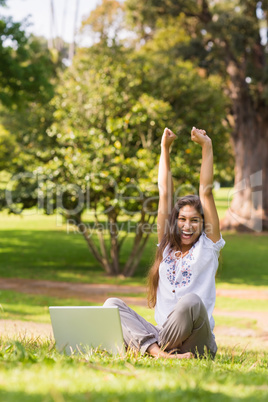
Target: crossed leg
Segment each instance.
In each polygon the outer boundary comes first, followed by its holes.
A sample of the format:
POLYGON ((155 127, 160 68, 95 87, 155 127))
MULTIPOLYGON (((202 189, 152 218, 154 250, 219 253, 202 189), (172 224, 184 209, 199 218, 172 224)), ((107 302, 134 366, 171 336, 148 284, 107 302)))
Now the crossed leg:
POLYGON ((118 306, 120 315, 124 340, 127 347, 139 351, 143 354, 148 353, 155 357, 187 359, 192 358, 196 352, 200 355, 204 355, 206 347, 214 357, 217 349, 216 344, 212 335, 206 310, 204 305, 200 298, 195 294, 188 294, 180 299, 172 313, 168 317, 162 328, 159 328, 148 322, 142 317, 129 307, 121 300, 117 298, 109 298, 104 304, 104 306, 118 306), (175 348, 178 352, 176 355, 171 353, 175 348))

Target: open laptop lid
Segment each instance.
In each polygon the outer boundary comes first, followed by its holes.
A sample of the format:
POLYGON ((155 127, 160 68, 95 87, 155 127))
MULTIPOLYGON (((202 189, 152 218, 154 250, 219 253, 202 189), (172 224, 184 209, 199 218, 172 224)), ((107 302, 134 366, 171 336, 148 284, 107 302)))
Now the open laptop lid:
POLYGON ((63 351, 70 355, 74 351, 80 350, 87 353, 89 350, 98 348, 102 350, 106 350, 113 354, 123 354, 125 349, 119 312, 118 307, 81 306, 79 307, 61 307, 51 306, 49 309, 53 331, 57 349, 62 352, 63 351))

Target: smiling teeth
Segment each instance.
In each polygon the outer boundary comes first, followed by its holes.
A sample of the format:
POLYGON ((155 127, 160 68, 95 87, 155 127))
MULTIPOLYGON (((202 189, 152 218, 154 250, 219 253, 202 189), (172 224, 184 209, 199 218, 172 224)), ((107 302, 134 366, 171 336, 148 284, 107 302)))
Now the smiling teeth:
POLYGON ((188 235, 192 235, 194 233, 192 232, 186 232, 182 231, 183 234, 188 235))

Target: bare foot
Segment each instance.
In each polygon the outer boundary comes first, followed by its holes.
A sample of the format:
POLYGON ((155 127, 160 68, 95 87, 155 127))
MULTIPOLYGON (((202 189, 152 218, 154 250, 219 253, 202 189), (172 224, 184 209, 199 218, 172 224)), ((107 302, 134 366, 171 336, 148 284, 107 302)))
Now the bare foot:
POLYGON ((171 358, 180 359, 190 359, 194 358, 194 355, 190 352, 186 352, 188 353, 177 354, 169 355, 171 358))
POLYGON ((148 353, 154 357, 157 358, 179 359, 190 359, 194 358, 194 355, 190 352, 179 354, 172 354, 164 351, 160 349, 157 343, 154 343, 148 347, 147 352, 148 353))

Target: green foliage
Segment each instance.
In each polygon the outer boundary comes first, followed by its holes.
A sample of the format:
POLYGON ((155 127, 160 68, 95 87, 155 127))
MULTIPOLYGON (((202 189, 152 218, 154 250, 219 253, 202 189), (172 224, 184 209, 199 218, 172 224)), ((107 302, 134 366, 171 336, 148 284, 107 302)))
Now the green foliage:
MULTIPOLYGON (((0 135, 0 154, 1 160, 0 169, 12 174, 26 171, 31 172, 35 169, 37 164, 51 157, 47 148, 49 139, 45 134, 46 129, 51 123, 51 108, 48 104, 54 93, 54 87, 57 75, 57 70, 61 64, 60 59, 56 60, 53 54, 49 51, 45 40, 25 33, 23 24, 15 22, 10 18, 5 18, 1 16, 0 21, 0 112, 1 116, 0 135)), ((36 202, 31 200, 30 190, 26 195, 20 194, 16 195, 16 199, 25 198, 24 207, 30 207, 36 202)), ((4 206, 6 201, 3 192, 0 196, 0 206, 4 206)))
POLYGON ((84 33, 89 30, 91 37, 93 32, 97 36, 97 40, 106 43, 116 41, 119 31, 123 29, 123 11, 122 13, 123 5, 119 1, 113 0, 104 0, 98 4, 96 8, 92 11, 88 17, 83 20, 81 29, 84 33))
MULTIPOLYGON (((79 49, 71 65, 62 75, 54 97, 48 105, 54 90, 50 84, 55 75, 55 66, 38 41, 26 37, 19 25, 3 21, 3 41, 11 40, 19 46, 5 46, 3 62, 14 60, 14 77, 3 70, 5 91, 10 95, 4 103, 17 104, 15 112, 4 112, 4 125, 16 133, 24 153, 13 152, 12 163, 7 163, 10 171, 20 173, 8 184, 10 189, 8 207, 15 212, 38 205, 49 214, 58 209, 80 227, 94 256, 108 273, 130 275, 135 271, 155 220, 157 208, 157 167, 161 135, 166 125, 178 133, 178 139, 173 148, 172 158, 178 196, 182 195, 187 185, 187 192, 197 192, 201 150, 190 141, 190 130, 193 125, 204 127, 213 139, 217 180, 222 178, 222 166, 229 162, 228 131, 222 124, 225 116, 226 99, 222 91, 222 80, 214 74, 204 81, 201 71, 190 61, 185 61, 172 50, 179 44, 185 46, 191 42, 191 36, 184 22, 184 16, 178 10, 182 7, 183 12, 192 12, 194 3, 190 1, 184 11, 183 2, 168 2, 167 11, 159 11, 159 1, 152 1, 153 15, 166 14, 167 19, 155 21, 156 36, 142 46, 131 47, 118 38, 116 28, 114 40, 109 41, 107 26, 118 22, 122 15, 122 7, 116 0, 108 3, 104 1, 84 23, 83 28, 89 27, 100 34, 100 42, 87 49, 79 49), (124 268, 120 267, 120 249, 126 237, 118 238, 118 218, 140 214, 130 257, 124 268), (82 214, 86 208, 90 208, 95 217, 96 224, 100 227, 99 214, 104 213, 107 217, 107 225, 99 232, 97 245, 91 239, 82 220, 82 214), (14 97, 18 92, 27 105, 22 114, 18 109, 21 100, 14 97), (179 29, 177 29, 171 16, 174 10, 179 29), (26 93, 18 90, 21 82, 26 93), (170 35, 173 39, 163 46, 170 35), (110 233, 110 243, 105 237, 110 233)), ((6 201, 2 192, 2 200, 2 204, 6 201)))
POLYGON ((49 81, 54 72, 54 67, 46 47, 40 41, 33 37, 27 37, 20 23, 14 23, 11 18, 3 19, 0 20, 0 66, 1 88, 0 99, 1 103, 9 107, 18 107, 23 108, 28 102, 47 102, 53 94, 53 87, 49 81))
MULTIPOLYGON (((54 93, 54 87, 57 75, 57 70, 60 66, 60 61, 55 61, 47 48, 46 42, 41 39, 26 35, 21 24, 15 23, 10 19, 0 19, 0 74, 1 80, 0 89, 0 111, 1 115, 0 136, 0 170, 10 178, 14 175, 18 178, 9 183, 13 190, 14 199, 26 208, 31 207, 36 204, 38 197, 35 184, 34 173, 38 166, 51 158, 50 151, 53 142, 46 134, 46 130, 51 123, 52 109, 49 102, 54 93), (29 185, 29 176, 31 180, 29 185), (22 175, 27 172, 25 176, 22 175)), ((6 206, 7 200, 4 191, 6 187, 0 186, 0 207, 6 206)), ((20 211, 14 204, 9 202, 10 210, 20 211)))
POLYGON ((10 134, 8 130, 7 131, 3 125, 0 125, 0 171, 4 170, 7 166, 7 160, 12 159, 16 153, 16 149, 17 145, 15 136, 10 134))
MULTIPOLYGON (((215 140, 216 162, 225 158, 218 150, 224 147, 226 133, 221 124, 224 114, 224 98, 219 90, 221 83, 218 78, 212 77, 205 83, 190 63, 165 61, 152 52, 149 57, 147 47, 138 52, 120 47, 95 47, 78 51, 72 67, 65 72, 53 103, 56 111, 54 115, 55 120, 48 132, 49 136, 55 139, 56 144, 53 150, 54 158, 45 166, 44 173, 58 183, 74 183, 85 193, 87 182, 94 176, 91 187, 91 201, 96 202, 103 210, 107 210, 111 205, 115 208, 122 207, 124 203, 115 197, 114 187, 117 186, 118 194, 129 194, 131 185, 136 186, 143 192, 147 189, 153 189, 145 194, 145 198, 157 195, 151 184, 156 184, 157 176, 156 166, 158 161, 160 139, 164 128, 167 124, 176 131, 180 132, 176 146, 180 151, 174 149, 174 165, 179 167, 177 171, 178 184, 185 182, 197 186, 201 152, 191 144, 189 133, 193 124, 198 120, 215 140)), ((74 208, 77 198, 72 205, 71 196, 64 204, 74 208)), ((132 206, 137 209, 137 202, 132 206)))
POLYGON ((222 151, 224 132, 221 125, 225 100, 218 88, 221 82, 212 76, 205 84, 190 62, 184 62, 159 59, 156 53, 150 52, 146 48, 136 51, 114 45, 110 47, 102 44, 78 51, 71 68, 65 71, 53 102, 55 110, 53 123, 48 131, 48 135, 56 141, 52 152, 54 156, 41 172, 57 186, 61 185, 64 210, 65 214, 80 224, 81 214, 86 206, 85 200, 87 192, 90 192, 90 207, 94 209, 96 214, 105 212, 110 222, 117 223, 118 216, 124 214, 143 213, 156 213, 157 207, 157 168, 160 140, 164 127, 168 125, 176 131, 180 130, 178 142, 179 152, 174 150, 174 164, 179 167, 175 173, 177 184, 186 183, 197 186, 201 152, 190 143, 190 129, 197 120, 210 131, 215 139, 215 155, 221 155, 217 150, 217 137, 222 151), (213 103, 213 109, 208 107, 213 103))
POLYGON ((126 0, 125 4, 127 19, 135 31, 143 38, 150 38, 157 28, 157 23, 159 18, 167 22, 169 16, 176 17, 182 13, 188 15, 196 15, 200 9, 200 4, 194 0, 191 0, 186 2, 182 0, 150 0, 145 3, 141 0, 126 0))
POLYGON ((55 157, 46 167, 45 173, 53 175, 58 182, 65 183, 67 178, 69 183, 77 184, 84 192, 90 177, 93 177, 91 197, 91 202, 97 202, 102 208, 107 210, 112 203, 115 208, 119 201, 115 198, 115 181, 119 192, 128 184, 137 184, 140 177, 148 176, 147 172, 155 166, 156 160, 156 155, 149 159, 150 146, 156 143, 156 133, 158 133, 157 143, 159 141, 160 131, 165 126, 166 118, 162 113, 168 110, 168 105, 143 93, 145 84, 142 80, 141 72, 136 61, 131 60, 131 54, 118 48, 106 48, 103 53, 98 48, 81 51, 76 57, 72 68, 67 70, 62 80, 63 85, 58 88, 58 95, 53 101, 56 110, 54 123, 49 130, 49 136, 56 139, 55 157), (146 138, 147 133, 151 126, 151 138, 146 138), (142 144, 146 147, 143 151, 137 152, 142 144))
MULTIPOLYGON (((150 0, 150 10, 147 10, 147 2, 128 0, 125 3, 127 14, 136 32, 136 47, 142 47, 146 41, 146 48, 150 47, 164 58, 169 57, 175 60, 190 60, 199 70, 205 80, 212 75, 220 75, 222 82, 221 86, 222 90, 230 99, 224 106, 225 116, 222 124, 232 135, 236 167, 235 171, 237 184, 243 179, 248 182, 251 175, 263 169, 266 164, 267 132, 268 75, 267 64, 267 18, 268 6, 267 1, 257 2, 253 0, 216 1, 212 0, 196 1, 190 1, 150 0), (173 33, 172 38, 164 41, 167 32, 173 33), (256 153, 251 152, 252 147, 256 148, 256 153), (185 32, 185 42, 182 37, 182 32, 185 32)), ((257 207, 253 201, 251 188, 243 193, 237 191, 232 204, 233 211, 247 222, 253 214, 258 215, 257 207)), ((266 191, 267 185, 267 178, 264 174, 262 210, 262 227, 266 231, 268 207, 266 191)), ((230 216, 226 216, 222 227, 248 230, 247 225, 243 226, 230 216)), ((223 166, 232 165, 232 159, 227 157, 224 164, 216 171, 223 171, 223 166)), ((229 182, 232 176, 230 168, 227 172, 229 182)))
MULTIPOLYGON (((226 78, 234 78, 230 68, 232 62, 240 71, 240 80, 239 84, 245 91, 249 90, 256 103, 257 99, 267 100, 267 53, 265 49, 267 37, 264 31, 266 27, 267 1, 257 2, 253 0, 245 1, 206 1, 200 2, 194 1, 166 1, 150 0, 150 8, 141 0, 126 0, 125 5, 129 21, 138 34, 138 39, 143 38, 150 41, 158 38, 162 31, 166 32, 170 30, 175 32, 175 38, 181 30, 185 30, 186 41, 180 40, 173 41, 173 45, 169 46, 173 39, 167 41, 168 46, 165 51, 177 57, 191 60, 201 67, 206 69, 208 73, 217 73, 226 78), (245 77, 250 77, 252 81, 245 84, 245 77), (262 39, 260 33, 260 28, 264 28, 262 32, 262 39)), ((230 85, 227 80, 226 89, 230 85)))

